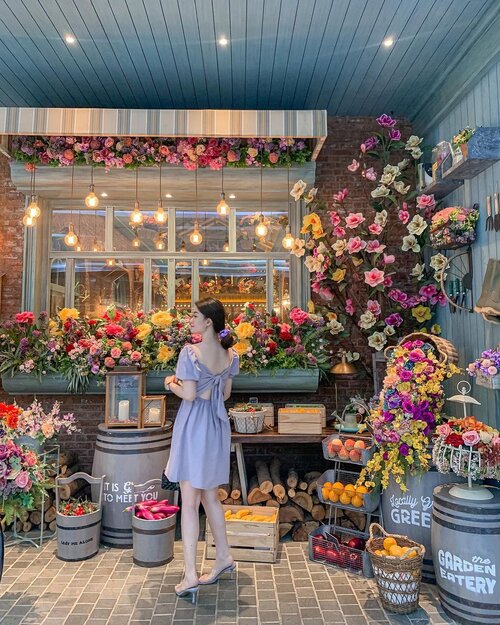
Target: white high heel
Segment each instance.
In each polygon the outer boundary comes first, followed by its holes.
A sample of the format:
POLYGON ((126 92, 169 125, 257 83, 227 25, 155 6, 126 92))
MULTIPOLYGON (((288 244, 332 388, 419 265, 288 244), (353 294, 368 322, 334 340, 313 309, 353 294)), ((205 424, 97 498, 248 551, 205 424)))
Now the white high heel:
POLYGON ((230 573, 231 580, 233 579, 236 568, 236 564, 234 561, 232 564, 220 570, 214 577, 210 578, 206 581, 199 580, 199 585, 211 585, 219 581, 219 579, 222 575, 226 573, 230 573))
POLYGON ((179 597, 186 597, 191 594, 191 604, 195 604, 199 588, 198 586, 194 586, 196 587, 192 587, 184 589, 180 591, 175 590, 175 594, 179 597))

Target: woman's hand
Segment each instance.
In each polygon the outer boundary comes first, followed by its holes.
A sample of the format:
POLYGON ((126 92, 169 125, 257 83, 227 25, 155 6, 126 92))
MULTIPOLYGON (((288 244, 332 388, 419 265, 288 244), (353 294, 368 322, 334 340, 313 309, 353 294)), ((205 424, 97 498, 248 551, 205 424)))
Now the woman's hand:
POLYGON ((172 376, 167 376, 164 381, 165 388, 168 388, 170 384, 176 381, 176 379, 175 375, 170 375, 172 376))

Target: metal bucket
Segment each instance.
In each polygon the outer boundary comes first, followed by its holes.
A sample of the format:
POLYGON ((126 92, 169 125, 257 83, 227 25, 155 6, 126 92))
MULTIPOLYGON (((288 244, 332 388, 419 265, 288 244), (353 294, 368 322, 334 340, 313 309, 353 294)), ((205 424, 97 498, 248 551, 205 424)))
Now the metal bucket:
MULTIPOLYGON (((136 565, 144 567, 155 567, 165 565, 173 559, 177 513, 166 519, 148 520, 138 518, 132 513, 133 545, 133 560, 136 565)), ((154 479, 142 484, 134 485, 135 501, 145 501, 144 494, 154 490, 160 493, 158 499, 167 499, 172 505, 177 505, 178 491, 164 491, 160 489, 161 479, 154 479)))
POLYGON ((104 476, 96 478, 82 472, 78 472, 67 478, 56 477, 56 517, 57 539, 57 558, 64 561, 79 561, 86 560, 96 555, 99 550, 102 510, 102 499, 104 476), (59 512, 60 507, 59 486, 70 483, 77 479, 83 479, 96 488, 99 494, 97 500, 92 501, 98 505, 98 509, 94 512, 78 516, 67 516, 59 512))
MULTIPOLYGON (((141 482, 145 482, 154 478, 159 478, 163 473, 169 457, 173 424, 168 422, 164 427, 143 429, 108 429, 103 424, 99 424, 93 466, 93 474, 106 474, 103 496, 103 512, 101 538, 102 543, 111 547, 132 548, 132 515, 123 513, 124 508, 134 503, 133 484, 141 482)), ((157 492, 150 492, 147 496, 151 499, 157 499, 157 492)))
POLYGON ((455 497, 449 494, 452 484, 438 486, 434 491, 434 502, 432 516, 432 549, 440 601, 445 612, 456 621, 468 625, 497 625, 500 621, 500 489, 492 489, 495 498, 484 501, 472 501, 455 497))

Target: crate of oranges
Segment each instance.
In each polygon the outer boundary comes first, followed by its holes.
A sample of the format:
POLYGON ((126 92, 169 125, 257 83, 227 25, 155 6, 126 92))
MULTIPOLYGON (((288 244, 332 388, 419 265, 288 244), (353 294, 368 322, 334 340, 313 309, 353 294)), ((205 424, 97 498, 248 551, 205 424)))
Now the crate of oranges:
POLYGON ((375 580, 379 591, 379 595, 384 608, 395 613, 404 614, 410 613, 418 609, 423 560, 425 553, 425 547, 403 535, 388 534, 378 523, 372 523, 370 527, 370 537, 366 545, 366 549, 372 563, 375 580))
POLYGON ((323 455, 326 460, 335 460, 360 465, 366 465, 373 455, 373 451, 372 440, 370 436, 352 435, 339 433, 333 434, 322 440, 323 455))
POLYGON ((317 484, 318 496, 323 503, 334 506, 369 513, 373 512, 378 508, 380 500, 380 494, 376 491, 367 489, 364 485, 356 486, 356 482, 359 477, 357 473, 347 471, 327 470, 318 480, 317 484))

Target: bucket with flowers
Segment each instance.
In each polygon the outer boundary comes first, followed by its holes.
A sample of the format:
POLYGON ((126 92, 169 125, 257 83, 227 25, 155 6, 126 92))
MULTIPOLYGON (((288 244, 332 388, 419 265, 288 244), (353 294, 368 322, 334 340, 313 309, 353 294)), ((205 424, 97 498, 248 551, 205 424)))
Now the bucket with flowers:
POLYGON ((83 472, 77 472, 67 478, 56 477, 56 510, 57 544, 57 558, 64 561, 77 561, 86 560, 96 555, 99 550, 102 511, 103 477, 93 477, 83 472), (70 484, 76 480, 84 480, 89 484, 96 487, 97 496, 95 501, 90 500, 72 499, 61 501, 60 494, 60 487, 70 484))
POLYGON ((495 349, 482 351, 481 357, 475 360, 467 366, 467 370, 470 376, 475 377, 478 385, 491 389, 497 390, 500 389, 500 346, 495 349))

